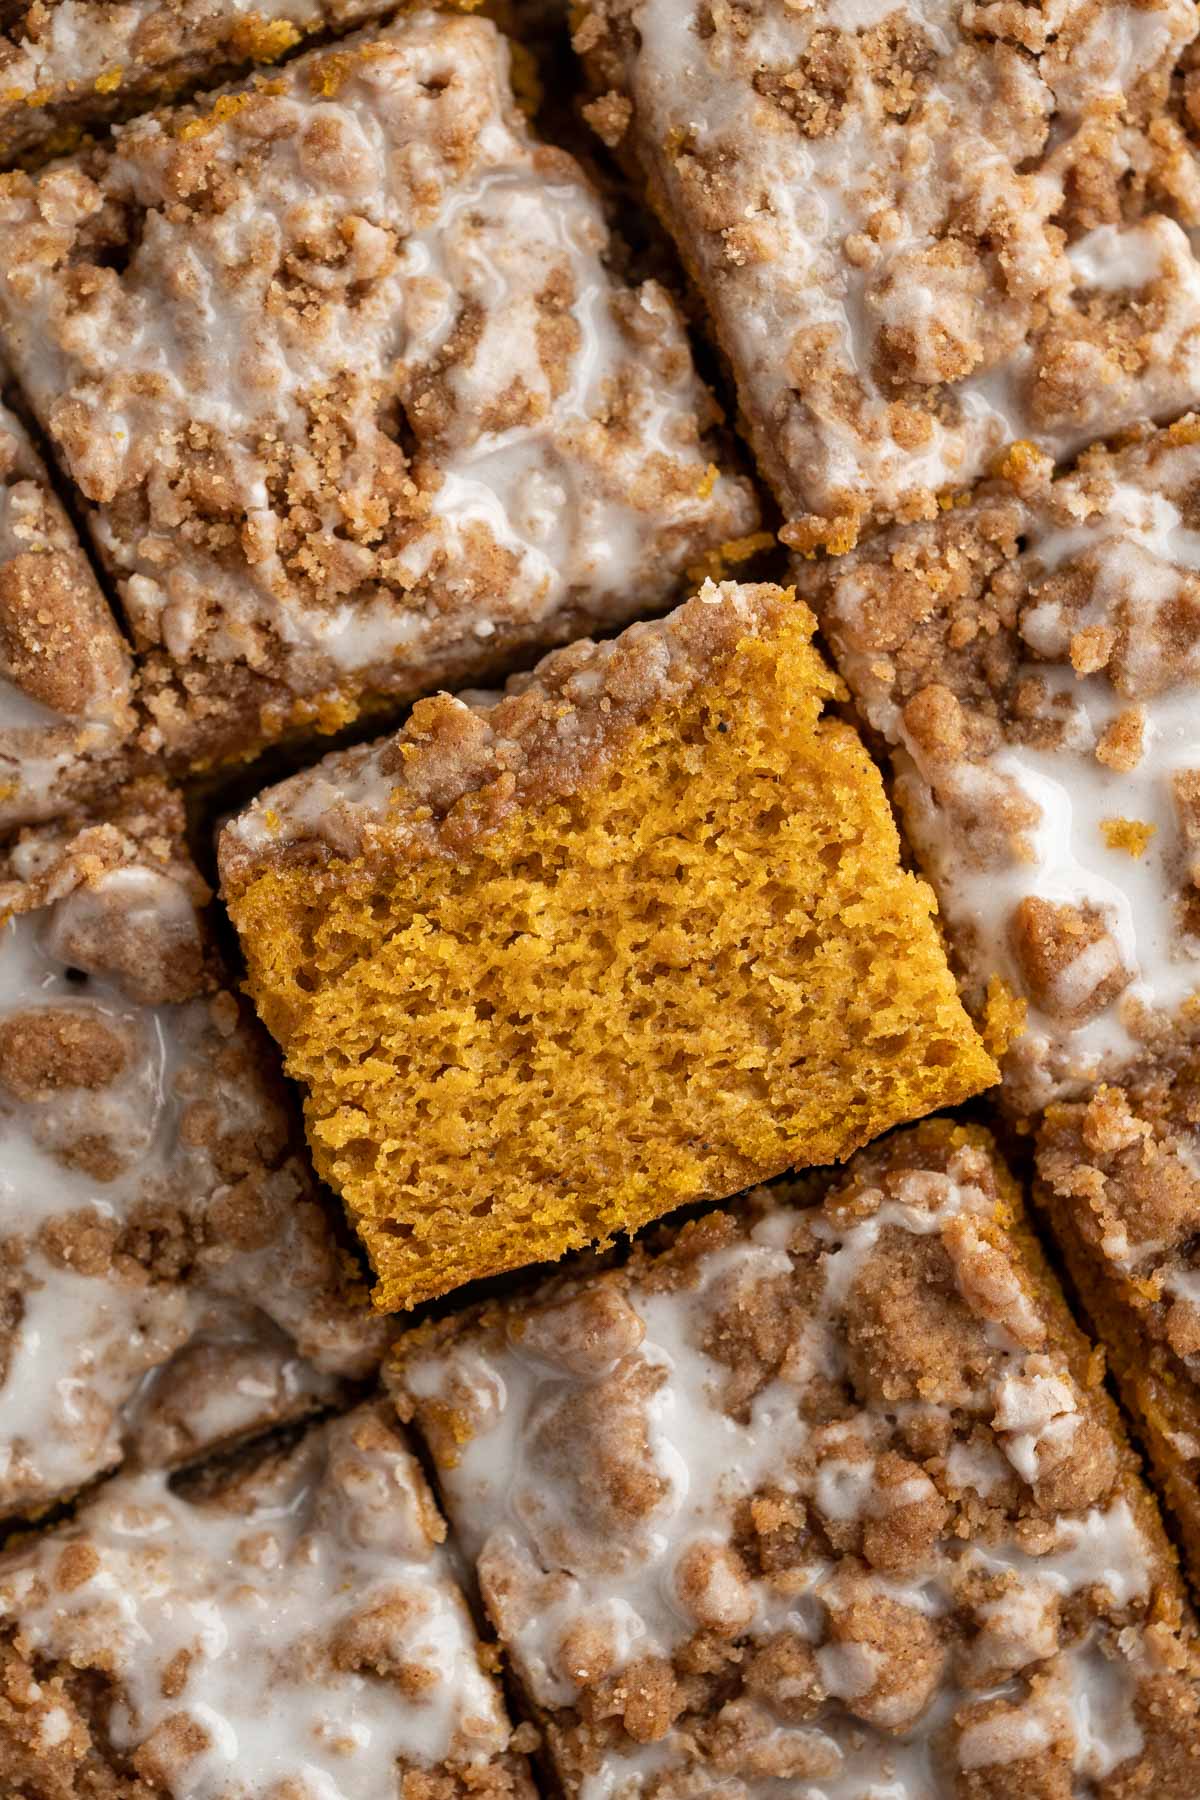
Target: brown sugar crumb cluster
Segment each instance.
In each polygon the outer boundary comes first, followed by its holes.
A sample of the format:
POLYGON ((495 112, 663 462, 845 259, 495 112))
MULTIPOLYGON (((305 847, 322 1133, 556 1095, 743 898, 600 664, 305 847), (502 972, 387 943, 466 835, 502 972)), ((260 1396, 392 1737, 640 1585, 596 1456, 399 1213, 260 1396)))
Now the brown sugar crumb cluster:
POLYGON ((1115 452, 1093 448, 1069 474, 1051 480, 1048 460, 1021 445, 1006 459, 1005 475, 932 522, 892 528, 844 558, 802 566, 798 585, 816 609, 863 715, 893 753, 897 799, 921 867, 935 887, 971 1010, 981 1014, 997 981, 1016 997, 1025 1027, 1005 1059, 1005 1098, 1021 1111, 1034 1109, 1200 1034, 1200 420, 1191 417, 1115 452))
POLYGON ((98 0, 17 0, 5 10, 0 46, 0 162, 22 156, 43 158, 69 144, 83 129, 132 109, 140 109, 177 91, 253 63, 271 63, 315 31, 360 23, 388 9, 374 0, 258 0, 251 11, 228 0, 123 0, 119 8, 98 0))
POLYGON ((1057 457, 1144 417, 1170 417, 1200 397, 1200 265, 1187 231, 1200 223, 1200 163, 1193 47, 1199 24, 1192 0, 1074 0, 1066 6, 837 0, 802 7, 785 0, 586 0, 574 38, 601 96, 591 115, 605 141, 629 144, 710 310, 713 327, 734 370, 754 447, 788 514, 796 547, 847 548, 865 515, 933 516, 938 494, 978 479, 1003 443, 1031 437, 1057 457))
POLYGON ((1073 1277, 1108 1349, 1128 1404, 1139 1420, 1161 1484, 1182 1525, 1189 1558, 1200 1569, 1200 1261, 1200 1053, 1188 1051, 1140 1072, 1120 1087, 1102 1086, 1084 1101, 1050 1107, 1039 1132, 1037 1164, 1040 1196, 1057 1238, 1066 1248, 1073 1277))
POLYGON ((317 1800, 330 1794, 422 1800, 535 1800, 523 1754, 530 1728, 512 1729, 459 1589, 433 1500, 387 1406, 373 1404, 312 1430, 293 1449, 259 1453, 240 1467, 178 1486, 159 1473, 122 1474, 104 1486, 65 1527, 24 1544, 0 1563, 0 1785, 31 1800, 176 1800, 201 1793, 317 1800))
POLYGON ((468 1280, 610 1238, 695 1199, 721 1197, 792 1165, 837 1160, 882 1129, 967 1096, 994 1080, 994 1067, 963 1012, 931 918, 931 893, 904 870, 879 775, 854 731, 824 709, 840 687, 811 645, 813 617, 780 588, 711 584, 665 620, 631 627, 615 641, 558 650, 503 698, 425 700, 395 737, 336 756, 268 792, 222 833, 222 879, 257 1007, 306 1093, 307 1130, 319 1171, 343 1196, 378 1272, 377 1304, 402 1307, 468 1280))
POLYGON ((20 381, 81 496, 140 653, 145 749, 195 763, 243 753, 290 729, 333 730, 366 705, 398 702, 667 601, 688 566, 757 523, 749 484, 717 471, 713 401, 696 377, 680 321, 660 285, 624 286, 607 268, 608 238, 599 201, 567 154, 536 142, 511 97, 506 42, 488 21, 418 11, 377 34, 294 60, 277 78, 124 126, 112 144, 55 165, 42 175, 0 178, 0 319, 20 381))
POLYGON ((588 1800, 626 1791, 664 1800, 718 1790, 740 1800, 788 1788, 841 1799, 883 1791, 905 1800, 1195 1794, 1200 1765, 1196 1642, 1172 1556, 1091 1357, 1020 1218, 1016 1193, 985 1133, 935 1122, 861 1153, 832 1184, 757 1191, 739 1212, 690 1225, 658 1256, 640 1247, 624 1267, 560 1276, 532 1296, 470 1312, 401 1339, 390 1380, 431 1447, 452 1526, 474 1562, 487 1608, 570 1794, 588 1800))
POLYGON ((26 832, 0 863, 0 1472, 0 1516, 37 1508, 110 1468, 131 1450, 147 1463, 168 1464, 335 1399, 346 1380, 371 1373, 384 1343, 295 1144, 292 1122, 264 1040, 228 988, 203 926, 206 891, 182 848, 182 807, 164 788, 148 783, 128 790, 113 817, 26 832))
POLYGON ((130 661, 124 641, 23 422, 0 403, 0 829, 59 815, 84 798, 117 783, 125 759, 121 753, 133 734, 130 661))

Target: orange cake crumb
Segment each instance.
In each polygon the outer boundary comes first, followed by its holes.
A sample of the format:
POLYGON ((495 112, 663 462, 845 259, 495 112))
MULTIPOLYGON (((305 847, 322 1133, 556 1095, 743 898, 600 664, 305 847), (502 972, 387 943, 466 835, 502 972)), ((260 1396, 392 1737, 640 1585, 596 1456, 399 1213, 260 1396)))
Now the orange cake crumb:
POLYGON ((930 889, 899 867, 899 844, 878 773, 853 729, 824 709, 841 688, 811 644, 812 615, 778 587, 707 586, 667 619, 555 653, 501 696, 424 700, 398 735, 334 756, 264 795, 222 836, 223 884, 248 957, 250 990, 307 1095, 308 1132, 320 1172, 341 1192, 375 1262, 380 1307, 404 1307, 463 1282, 611 1237, 689 1201, 727 1195, 787 1166, 836 1161, 891 1124, 967 1097, 996 1075, 958 1000, 933 922, 930 889))

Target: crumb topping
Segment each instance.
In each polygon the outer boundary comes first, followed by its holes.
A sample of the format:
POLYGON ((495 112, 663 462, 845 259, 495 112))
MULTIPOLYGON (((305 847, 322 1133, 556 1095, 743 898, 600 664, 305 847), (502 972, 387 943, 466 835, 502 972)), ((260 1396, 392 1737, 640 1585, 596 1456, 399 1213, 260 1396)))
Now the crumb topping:
POLYGON ((1162 1540, 1064 1310, 1010 1235, 1003 1183, 986 1136, 936 1124, 860 1154, 823 1198, 761 1189, 741 1216, 707 1218, 657 1258, 636 1250, 626 1268, 551 1282, 538 1296, 419 1332, 401 1344, 392 1382, 430 1441, 453 1526, 476 1564, 484 1599, 526 1691, 542 1712, 569 1792, 590 1800, 630 1791, 662 1800, 708 1791, 766 1797, 782 1779, 833 1800, 879 1792, 910 1800, 938 1791, 978 1800, 1009 1794, 1127 1794, 1195 1775, 1199 1744, 1194 1647, 1173 1628, 1180 1610, 1162 1540))
POLYGON ((614 97, 633 103, 631 134, 658 202, 701 286, 737 375, 757 449, 791 518, 796 547, 847 548, 864 513, 930 517, 941 491, 976 480, 1006 441, 1032 438, 1058 456, 1146 416, 1172 416, 1200 393, 1200 267, 1187 231, 1200 221, 1200 168, 1190 55, 1199 24, 1191 0, 1085 0, 1026 5, 950 0, 637 0, 588 0, 575 39, 605 97, 596 123, 610 140, 623 130, 614 97))
POLYGON ((748 484, 711 473, 714 406, 695 375, 680 321, 661 286, 623 287, 606 268, 607 235, 599 202, 568 155, 535 142, 511 97, 505 40, 488 21, 418 11, 380 33, 293 61, 276 80, 122 127, 113 146, 0 185, 0 308, 21 382, 84 497, 145 661, 146 747, 206 757, 241 750, 311 714, 345 718, 366 698, 401 699, 662 602, 696 558, 757 522, 748 484))
POLYGON ((238 888, 262 862, 295 855, 348 858, 378 850, 385 854, 460 856, 474 835, 492 829, 518 808, 577 788, 620 744, 630 728, 660 702, 687 695, 745 637, 764 635, 794 602, 791 592, 769 585, 707 582, 695 597, 660 621, 634 623, 615 640, 584 640, 550 653, 533 671, 510 678, 505 691, 473 690, 456 697, 444 693, 419 702, 405 726, 392 737, 331 755, 259 796, 222 834, 221 873, 226 888, 238 888))
POLYGON ((305 1165, 293 1151, 290 1120, 264 1057, 264 1042, 221 981, 198 909, 206 890, 180 850, 181 815, 162 790, 150 788, 127 796, 124 811, 109 823, 27 833, 0 868, 0 1380, 0 1515, 72 1490, 113 1464, 130 1445, 173 1460, 334 1395, 337 1377, 366 1374, 382 1348, 382 1333, 353 1292, 305 1165))
POLYGON ((66 1796, 94 1792, 86 1772, 100 1747, 80 1695, 80 1674, 94 1670, 113 1695, 102 1754, 132 1773, 127 1793, 219 1800, 237 1793, 287 1796, 287 1800, 385 1800, 470 1794, 493 1800, 530 1794, 521 1761, 505 1754, 513 1736, 496 1685, 484 1668, 432 1498, 386 1407, 372 1405, 312 1431, 293 1450, 269 1456, 230 1479, 176 1492, 161 1473, 118 1476, 65 1527, 18 1550, 0 1571, 0 1625, 6 1621, 13 1655, 6 1673, 20 1710, 0 1709, 0 1755, 34 1744, 66 1796))
POLYGON ((1033 457, 933 523, 896 528, 839 562, 807 566, 797 578, 830 633, 837 659, 869 723, 894 750, 897 798, 922 865, 936 887, 972 1009, 981 1010, 989 982, 998 976, 1027 1003, 1025 1029, 1006 1058, 1006 1095, 1025 1110, 1113 1077, 1178 1036, 1195 1037, 1200 1023, 1200 426, 1194 417, 1116 452, 1092 449, 1072 473, 1051 481, 1046 460, 1033 457))
MULTIPOLYGON (((1039 1134, 1038 1171, 1055 1202, 1069 1207, 1072 1227, 1131 1308, 1139 1330, 1181 1363, 1192 1381, 1200 1378, 1200 1056, 1193 1052, 1139 1074, 1123 1087, 1102 1086, 1085 1101, 1054 1106, 1048 1112, 1039 1134)), ((1200 1456, 1199 1443, 1189 1451, 1188 1461, 1200 1456)))
POLYGON ((6 10, 0 44, 0 155, 7 161, 22 153, 54 151, 71 128, 102 120, 136 96, 145 102, 234 66, 273 61, 309 34, 328 26, 344 28, 383 9, 368 0, 258 0, 252 11, 226 0, 121 0, 119 7, 92 0, 16 0, 6 10))
POLYGON ((0 829, 60 814, 85 794, 119 779, 119 747, 133 734, 129 657, 120 633, 26 429, 18 417, 0 403, 0 829))

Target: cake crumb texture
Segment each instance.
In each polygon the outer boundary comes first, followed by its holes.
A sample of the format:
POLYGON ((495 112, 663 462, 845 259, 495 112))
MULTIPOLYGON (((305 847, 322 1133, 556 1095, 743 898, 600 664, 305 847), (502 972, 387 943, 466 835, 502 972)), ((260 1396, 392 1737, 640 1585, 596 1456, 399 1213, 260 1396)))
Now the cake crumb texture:
POLYGON ((443 696, 419 706, 405 730, 372 751, 352 751, 264 796, 223 838, 224 882, 260 1012, 305 1091, 309 1137, 319 1170, 343 1196, 375 1263, 380 1306, 405 1306, 464 1281, 605 1239, 688 1201, 727 1194, 792 1164, 832 1162, 892 1123, 965 1097, 993 1079, 993 1066, 963 1014, 932 922, 930 891, 899 867, 896 835, 877 772, 853 730, 822 710, 839 687, 810 644, 812 617, 779 588, 709 586, 665 621, 554 654, 499 703, 468 706, 443 696))

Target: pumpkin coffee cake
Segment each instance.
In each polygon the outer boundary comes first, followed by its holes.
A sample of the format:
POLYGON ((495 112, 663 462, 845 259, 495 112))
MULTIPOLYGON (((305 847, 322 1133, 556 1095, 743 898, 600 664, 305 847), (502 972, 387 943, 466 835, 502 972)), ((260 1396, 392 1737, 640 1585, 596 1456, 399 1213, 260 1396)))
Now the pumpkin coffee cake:
POLYGON ((737 379, 746 425, 800 547, 850 545, 864 516, 932 516, 939 493, 978 480, 1007 441, 1032 438, 1057 458, 1144 418, 1169 419, 1200 399, 1200 151, 1194 60, 1200 13, 1192 0, 1068 0, 1049 6, 946 0, 580 0, 575 39, 601 92, 590 113, 602 136, 640 161, 653 200, 692 271, 737 379))
POLYGON ((1119 1085, 1103 1085, 1085 1099, 1051 1106, 1038 1132, 1038 1199, 1067 1258, 1073 1280, 1105 1348, 1151 1457, 1156 1476, 1179 1522, 1194 1575, 1200 1581, 1200 1050, 1193 1047, 1133 1073, 1119 1085))
POLYGON ((0 830, 62 814, 81 801, 119 783, 126 761, 123 752, 134 735, 130 659, 125 642, 23 421, 0 402, 0 830))
POLYGON ((269 1448, 173 1484, 160 1473, 122 1474, 101 1488, 64 1527, 26 1541, 0 1562, 0 1792, 27 1800, 459 1800, 535 1800, 522 1748, 530 1727, 513 1729, 464 1603, 435 1504, 386 1404, 366 1406, 312 1430, 292 1448, 269 1448))
POLYGON ((1114 452, 1095 447, 1069 473, 1053 478, 1048 460, 1018 446, 999 478, 935 521, 881 532, 845 558, 804 565, 797 582, 818 614, 862 714, 893 752, 896 801, 920 867, 936 889, 969 1007, 978 1014, 1001 982, 1024 1010, 1024 1027, 1004 1059, 1004 1100, 1021 1112, 1076 1094, 1200 1035, 1200 419, 1188 418, 1114 452))
POLYGON ((840 1159, 883 1128, 978 1092, 995 1070, 961 1010, 933 923, 930 890, 899 867, 899 846, 878 773, 853 729, 825 709, 841 688, 810 644, 813 617, 780 588, 712 584, 664 620, 553 653, 503 696, 426 699, 396 736, 333 756, 263 795, 222 836, 223 887, 247 956, 250 992, 307 1096, 307 1127, 319 1170, 344 1197, 379 1274, 378 1303, 401 1307, 465 1281, 610 1237, 688 1201, 726 1195, 785 1167, 840 1159))
POLYGON ((0 177, 0 324, 18 379, 81 500, 140 653, 144 748, 184 765, 241 756, 290 729, 334 729, 368 706, 402 702, 668 603, 689 568, 757 523, 749 484, 719 472, 714 402, 696 377, 683 329, 664 289, 617 278, 599 200, 570 156, 535 141, 510 92, 507 42, 489 21, 418 10, 385 29, 294 60, 274 79, 131 122, 113 140, 41 173, 0 177))
POLYGON ((642 1245, 622 1268, 583 1267, 534 1293, 424 1327, 402 1340, 392 1380, 430 1445, 452 1528, 474 1562, 483 1599, 571 1800, 801 1797, 807 1800, 1189 1800, 1200 1791, 1200 1658, 1177 1567, 1086 1340, 1075 1329, 986 1134, 934 1120, 860 1153, 840 1177, 756 1192, 740 1209, 689 1225, 659 1254, 642 1245))
POLYGON ((268 1043, 228 989, 201 912, 207 894, 181 843, 182 807, 165 789, 147 783, 126 791, 111 816, 30 831, 0 859, 0 1517, 37 1510, 109 1470, 130 1452, 156 1465, 188 1460, 207 1447, 329 1404, 377 1366, 385 1339, 298 1150, 268 1043))

